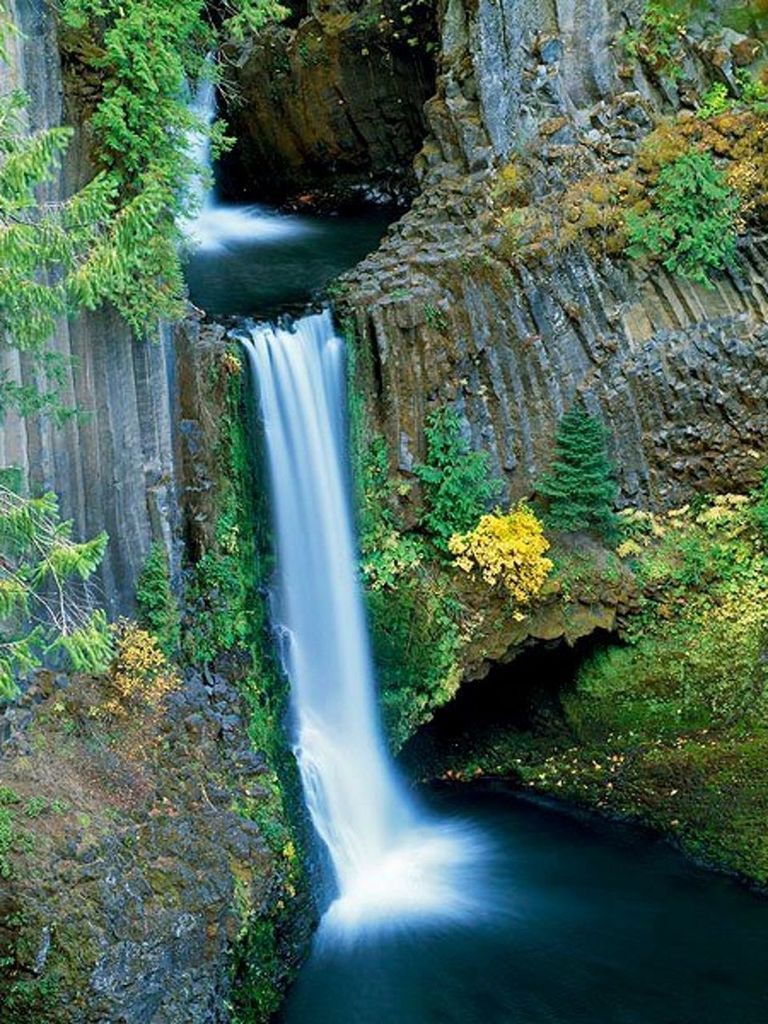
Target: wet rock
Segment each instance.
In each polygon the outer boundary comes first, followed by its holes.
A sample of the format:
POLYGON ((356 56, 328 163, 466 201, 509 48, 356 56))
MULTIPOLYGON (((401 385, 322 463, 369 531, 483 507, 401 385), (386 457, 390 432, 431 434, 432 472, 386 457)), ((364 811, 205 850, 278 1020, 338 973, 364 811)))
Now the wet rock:
MULTIPOLYGON (((567 5, 558 5, 556 31, 544 6, 481 3, 460 6, 466 30, 444 53, 437 98, 426 106, 432 136, 425 147, 434 157, 421 171, 421 194, 375 254, 348 275, 343 301, 377 372, 367 383, 371 420, 388 441, 395 468, 406 477, 425 452, 424 423, 431 408, 452 404, 472 445, 486 450, 511 499, 530 494, 549 459, 559 417, 577 397, 604 419, 611 435, 624 501, 657 507, 687 501, 695 491, 745 489, 755 485, 768 438, 768 411, 755 400, 768 369, 768 335, 762 286, 768 259, 762 242, 743 242, 738 272, 721 274, 712 290, 671 275, 661 264, 647 268, 577 240, 564 248, 543 237, 535 220, 522 224, 516 237, 491 217, 493 169, 469 177, 472 154, 484 135, 500 166, 524 167, 527 194, 516 200, 526 210, 543 209, 565 228, 579 222, 584 202, 558 205, 567 183, 605 179, 631 164, 636 148, 661 115, 680 104, 677 90, 663 96, 664 83, 649 84, 638 74, 629 90, 616 73, 617 50, 609 44, 621 30, 622 10, 614 0, 590 4, 576 24, 567 5), (475 78, 479 101, 458 106, 451 100, 457 81, 475 78), (423 309, 441 309, 439 330, 424 322, 423 309), (543 62, 542 46, 554 57, 553 37, 563 42, 561 59, 543 62), (457 204, 451 182, 472 185, 457 204)), ((686 57, 700 92, 733 65, 730 47, 744 41, 723 34, 704 37, 686 57)), ((418 503, 418 489, 407 500, 418 503)))
POLYGON ((223 187, 232 197, 241 198, 244 193, 263 202, 265 197, 332 183, 339 195, 345 174, 355 186, 362 179, 377 185, 378 193, 391 199, 411 173, 411 161, 423 142, 425 131, 423 105, 434 92, 434 63, 429 46, 435 35, 432 5, 416 3, 407 10, 393 0, 378 4, 366 1, 361 5, 346 5, 340 10, 317 7, 293 29, 280 25, 264 31, 235 56, 228 72, 239 100, 225 114, 238 143, 234 151, 223 161, 223 187))

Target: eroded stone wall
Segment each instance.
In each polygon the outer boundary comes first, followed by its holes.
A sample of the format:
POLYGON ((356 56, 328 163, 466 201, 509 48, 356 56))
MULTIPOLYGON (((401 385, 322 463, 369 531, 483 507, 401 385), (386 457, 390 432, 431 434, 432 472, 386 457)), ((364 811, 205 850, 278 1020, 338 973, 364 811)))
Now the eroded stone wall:
MULTIPOLYGON (((447 402, 455 407, 474 446, 487 449, 512 498, 529 493, 549 457, 558 419, 577 396, 609 425, 624 500, 659 506, 686 500, 694 490, 744 489, 754 484, 764 459, 768 412, 761 398, 768 368, 764 245, 758 238, 744 243, 738 268, 706 288, 674 276, 660 266, 640 267, 605 246, 576 237, 568 243, 556 235, 568 232, 567 187, 584 180, 603 182, 630 168, 638 146, 663 114, 674 113, 687 98, 671 81, 652 78, 639 64, 627 65, 617 38, 641 7, 600 0, 583 5, 506 0, 473 4, 450 0, 441 9, 442 55, 437 94, 426 106, 431 131, 415 163, 423 189, 409 213, 390 231, 379 251, 349 274, 340 312, 350 317, 370 358, 371 410, 378 429, 387 436, 397 469, 405 474, 424 453, 424 421, 430 409, 447 402), (522 233, 513 252, 494 208, 494 192, 504 168, 524 168, 527 207, 555 226, 555 234, 543 242, 522 233)), ((686 57, 686 79, 699 85, 734 72, 728 46, 739 45, 733 33, 721 43, 695 45, 686 57)))

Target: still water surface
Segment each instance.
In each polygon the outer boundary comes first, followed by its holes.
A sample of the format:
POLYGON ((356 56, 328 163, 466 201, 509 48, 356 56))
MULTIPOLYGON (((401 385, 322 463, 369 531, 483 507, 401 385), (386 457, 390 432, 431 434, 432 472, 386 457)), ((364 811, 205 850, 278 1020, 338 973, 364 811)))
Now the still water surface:
POLYGON ((387 226, 397 215, 392 208, 372 206, 353 214, 285 214, 265 206, 236 206, 214 205, 205 208, 193 224, 190 233, 192 250, 184 272, 192 302, 213 316, 246 316, 258 319, 270 319, 286 312, 298 312, 311 300, 318 298, 333 279, 375 250, 387 226))

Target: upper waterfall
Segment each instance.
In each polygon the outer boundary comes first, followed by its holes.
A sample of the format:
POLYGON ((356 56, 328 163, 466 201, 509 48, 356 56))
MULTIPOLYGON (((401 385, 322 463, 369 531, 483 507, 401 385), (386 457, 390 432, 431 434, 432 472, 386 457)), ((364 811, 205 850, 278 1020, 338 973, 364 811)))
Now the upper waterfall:
POLYGON ((328 311, 303 317, 291 328, 259 323, 243 339, 260 403, 266 437, 277 553, 276 622, 283 627, 286 638, 284 661, 291 685, 296 750, 307 804, 315 827, 330 854, 338 896, 327 916, 328 923, 352 925, 383 917, 398 919, 408 912, 456 913, 466 909, 468 896, 457 877, 469 860, 473 839, 458 826, 428 821, 402 784, 385 750, 378 713, 366 621, 359 583, 346 451, 344 350, 328 311))
POLYGON ((232 246, 300 236, 310 230, 299 218, 282 215, 268 208, 257 205, 224 204, 217 201, 213 168, 213 157, 210 136, 211 128, 216 118, 216 88, 214 78, 210 75, 200 78, 189 107, 198 120, 199 128, 189 133, 186 151, 198 169, 189 189, 191 216, 184 217, 182 229, 190 249, 211 252, 219 252, 232 246))

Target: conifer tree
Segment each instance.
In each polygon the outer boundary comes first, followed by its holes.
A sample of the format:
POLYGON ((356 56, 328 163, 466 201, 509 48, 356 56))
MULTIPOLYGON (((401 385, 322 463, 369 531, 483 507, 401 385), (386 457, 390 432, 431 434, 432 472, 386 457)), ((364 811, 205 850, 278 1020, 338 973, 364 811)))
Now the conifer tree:
POLYGON ((82 586, 97 568, 104 554, 108 536, 103 533, 81 544, 72 540, 72 523, 60 519, 56 495, 48 493, 38 498, 26 498, 0 482, 0 699, 12 697, 16 690, 16 678, 38 666, 44 656, 64 656, 73 668, 80 671, 98 671, 106 666, 113 650, 104 611, 90 612, 82 586))
POLYGON ((617 495, 617 484, 606 446, 606 431, 600 420, 591 416, 578 406, 573 406, 562 418, 557 433, 554 459, 549 472, 538 482, 537 491, 549 501, 545 521, 551 528, 564 531, 591 531, 608 538, 613 534, 616 522, 613 509, 617 495))

